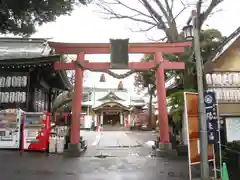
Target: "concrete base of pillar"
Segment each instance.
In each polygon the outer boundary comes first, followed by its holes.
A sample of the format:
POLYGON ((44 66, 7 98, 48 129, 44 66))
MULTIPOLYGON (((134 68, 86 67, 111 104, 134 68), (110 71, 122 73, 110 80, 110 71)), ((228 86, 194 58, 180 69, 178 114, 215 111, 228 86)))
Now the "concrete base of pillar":
POLYGON ((177 156, 177 154, 176 150, 174 150, 172 149, 172 145, 171 143, 165 144, 159 143, 159 147, 160 148, 156 149, 156 156, 159 157, 166 157, 173 156, 177 156))
POLYGON ((68 147, 68 148, 67 152, 68 156, 73 157, 77 157, 81 156, 81 155, 83 151, 81 148, 81 144, 80 143, 78 144, 70 144, 69 142, 68 147))
POLYGON ((164 143, 159 143, 159 150, 163 151, 167 151, 172 149, 172 144, 170 143, 165 144, 167 143, 162 144, 164 143))

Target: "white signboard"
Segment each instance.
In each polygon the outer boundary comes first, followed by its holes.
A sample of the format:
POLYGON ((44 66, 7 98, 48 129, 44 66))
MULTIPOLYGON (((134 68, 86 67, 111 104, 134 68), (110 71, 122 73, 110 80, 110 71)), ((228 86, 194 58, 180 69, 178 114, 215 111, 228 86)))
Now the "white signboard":
POLYGON ((240 118, 238 117, 230 117, 226 118, 226 130, 227 138, 227 142, 240 141, 240 118))
POLYGON ((92 122, 92 116, 86 115, 85 114, 83 121, 83 128, 84 128, 88 129, 91 128, 92 122))

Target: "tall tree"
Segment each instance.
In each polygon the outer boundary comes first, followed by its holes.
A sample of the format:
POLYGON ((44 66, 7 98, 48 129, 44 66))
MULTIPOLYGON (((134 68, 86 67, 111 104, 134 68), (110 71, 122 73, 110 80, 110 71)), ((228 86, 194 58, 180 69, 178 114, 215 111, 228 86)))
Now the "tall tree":
MULTIPOLYGON (((215 51, 226 38, 226 37, 222 35, 220 31, 216 29, 206 29, 208 30, 204 30, 200 31, 200 39, 201 55, 203 59, 203 63, 204 63, 215 54, 215 51)), ((179 110, 182 110, 184 105, 183 95, 183 91, 179 91, 174 93, 169 96, 170 100, 168 103, 169 107, 170 105, 173 111, 179 110)), ((194 91, 197 89, 194 89, 188 88, 187 91, 194 91)), ((195 72, 190 72, 194 75, 195 75, 195 72)))
MULTIPOLYGON (((185 11, 197 3, 197 7, 199 20, 199 28, 200 30, 205 20, 212 14, 214 10, 223 0, 210 0, 202 2, 202 0, 198 0, 194 1, 196 3, 188 3, 193 1, 185 0, 161 0, 154 0, 150 1, 146 0, 133 0, 129 1, 123 0, 97 0, 96 3, 100 8, 103 15, 104 13, 104 18, 113 19, 127 19, 135 22, 144 28, 137 29, 141 32, 148 31, 155 28, 164 32, 165 36, 160 38, 163 41, 174 42, 183 40, 182 33, 179 31, 178 26, 179 23, 177 21, 180 15, 185 11)), ((185 56, 181 55, 182 58, 168 57, 169 60, 173 59, 174 60, 180 59, 185 61, 186 65, 185 73, 185 83, 192 86, 188 88, 196 88, 191 85, 196 85, 195 77, 191 74, 194 70, 194 65, 192 62, 192 57, 189 61, 189 56, 185 56)), ((180 57, 180 55, 176 56, 180 57)))
POLYGON ((187 0, 151 0, 153 1, 145 0, 133 0, 129 1, 123 0, 97 0, 96 3, 102 10, 101 13, 104 14, 104 18, 113 19, 128 19, 135 22, 140 23, 147 28, 141 28, 139 29, 141 32, 150 30, 155 28, 163 31, 166 35, 167 41, 177 41, 181 40, 180 33, 178 29, 177 19, 183 12, 191 7, 196 3, 198 4, 199 18, 199 29, 206 19, 210 16, 213 11, 223 0, 208 0, 203 3, 202 4, 202 0, 195 0, 195 2, 187 0), (206 6, 208 8, 202 8, 206 6))
MULTIPOLYGON (((104 18, 113 19, 127 19, 136 22, 139 26, 144 28, 139 28, 138 31, 143 32, 147 32, 155 28, 164 32, 165 36, 160 38, 161 41, 165 41, 172 42, 180 41, 184 39, 181 33, 178 28, 178 17, 185 11, 197 3, 197 10, 199 21, 198 27, 200 30, 204 22, 211 14, 214 10, 223 0, 209 0, 204 2, 204 4, 202 0, 196 0, 195 2, 189 3, 191 1, 178 0, 180 1, 174 0, 151 0, 153 1, 143 0, 128 1, 122 0, 98 0, 96 4, 102 9, 101 13, 104 14, 104 18)), ((193 74, 195 71, 194 58, 188 58, 193 50, 188 50, 187 53, 165 57, 169 60, 180 61, 184 61, 186 67, 183 78, 187 89, 196 89, 196 78, 193 74)), ((156 84, 151 71, 147 73, 137 73, 135 85, 142 88, 148 86, 146 82, 150 79, 150 84, 156 84)), ((148 61, 149 59, 153 59, 153 55, 147 55, 142 60, 148 61)), ((150 95, 150 101, 152 98, 152 94, 153 90, 149 91, 150 95)), ((156 86, 152 86, 153 88, 156 86)))
POLYGON ((55 21, 58 16, 65 15, 70 15, 70 14, 74 8, 74 6, 78 3, 86 5, 88 1, 86 0, 81 0, 77 1, 73 0, 0 0, 0 32, 4 34, 8 33, 12 33, 16 35, 28 35, 34 33, 36 29, 35 30, 36 25, 40 25, 44 23, 55 21))

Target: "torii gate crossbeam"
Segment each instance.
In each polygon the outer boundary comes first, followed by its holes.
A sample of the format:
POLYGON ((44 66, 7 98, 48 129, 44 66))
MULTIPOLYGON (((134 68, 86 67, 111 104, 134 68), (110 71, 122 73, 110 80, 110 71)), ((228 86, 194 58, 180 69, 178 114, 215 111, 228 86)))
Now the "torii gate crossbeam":
MULTIPOLYGON (((128 69, 139 71, 146 71, 155 67, 160 64, 160 65, 156 70, 156 83, 157 89, 158 105, 160 132, 160 148, 167 149, 171 147, 169 135, 168 116, 167 112, 166 99, 165 79, 164 74, 164 70, 182 70, 185 68, 183 62, 170 62, 164 59, 162 55, 168 53, 166 54, 179 53, 184 52, 184 47, 191 46, 192 42, 180 42, 176 43, 129 43, 129 53, 151 53, 155 54, 153 61, 147 62, 128 62, 128 69)), ((73 100, 72 107, 72 118, 71 129, 70 148, 72 148, 73 152, 78 152, 80 140, 80 121, 82 97, 83 73, 84 69, 106 72, 110 69, 110 63, 106 62, 90 62, 85 59, 85 54, 106 54, 110 53, 110 49, 111 47, 109 43, 69 43, 49 42, 49 46, 55 49, 55 53, 60 54, 77 54, 77 61, 81 62, 82 68, 77 66, 76 62, 67 63, 61 62, 56 62, 54 66, 55 70, 75 70, 75 83, 73 100)))

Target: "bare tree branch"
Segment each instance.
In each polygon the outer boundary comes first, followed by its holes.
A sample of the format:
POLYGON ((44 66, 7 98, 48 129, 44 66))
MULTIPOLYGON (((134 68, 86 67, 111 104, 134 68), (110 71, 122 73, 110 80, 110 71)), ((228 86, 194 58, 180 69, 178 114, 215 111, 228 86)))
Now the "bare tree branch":
POLYGON ((145 29, 139 27, 139 29, 138 30, 134 30, 131 28, 129 29, 133 32, 147 32, 151 30, 157 26, 153 25, 147 28, 143 28, 145 29))
POLYGON ((167 11, 168 12, 171 19, 175 18, 174 17, 173 12, 169 4, 168 0, 165 0, 165 3, 167 11))
POLYGON ((147 32, 145 32, 145 34, 148 40, 155 42, 163 42, 167 41, 168 38, 166 36, 162 38, 156 39, 154 39, 148 36, 147 32))
MULTIPOLYGON (((100 12, 108 18, 106 19, 128 19, 136 22, 143 23, 149 25, 145 28, 140 28, 137 30, 130 29, 134 32, 146 32, 151 30, 156 27, 160 30, 163 30, 169 42, 171 42, 180 40, 180 38, 177 25, 176 20, 183 12, 193 4, 185 3, 184 0, 151 0, 153 1, 145 0, 134 0, 141 5, 145 9, 138 9, 138 6, 131 5, 124 3, 133 1, 115 0, 98 0, 96 4, 101 8, 103 12, 100 12), (177 1, 184 6, 175 14, 174 6, 177 1), (128 13, 121 12, 120 8, 126 9, 128 13), (113 9, 113 6, 119 6, 119 13, 117 9, 113 9), (155 7, 159 8, 159 10, 156 10, 155 7)), ((224 0, 212 0, 207 8, 204 12, 201 12, 202 0, 198 0, 199 8, 198 12, 200 12, 199 27, 200 28, 205 20, 209 17, 213 10, 219 3, 224 0)))
POLYGON ((117 2, 114 4, 118 4, 121 5, 126 8, 141 15, 145 16, 149 18, 151 18, 153 17, 140 11, 136 9, 130 7, 123 3, 119 0, 114 0, 117 2))
POLYGON ((171 16, 170 15, 171 13, 165 9, 162 3, 158 0, 154 0, 156 4, 157 4, 164 16, 169 23, 171 20, 171 16))
POLYGON ((116 13, 113 11, 101 5, 98 6, 100 7, 106 12, 100 12, 100 13, 108 16, 108 17, 104 19, 128 19, 138 22, 140 22, 156 26, 157 24, 148 20, 142 19, 143 18, 138 18, 136 17, 140 15, 137 14, 130 16, 120 14, 116 13))
POLYGON ((174 0, 171 0, 170 10, 173 11, 174 4, 174 0))
POLYGON ((174 20, 176 20, 180 14, 181 15, 189 6, 187 5, 185 6, 175 15, 174 20))
MULTIPOLYGON (((156 21, 158 25, 158 19, 154 16, 152 16, 154 15, 150 13, 151 18, 155 20, 155 23, 156 21)), ((143 0, 138 0, 138 2, 144 6, 146 8, 143 2, 141 1, 143 0)))
MULTIPOLYGON (((207 9, 202 13, 200 14, 199 21, 199 28, 201 28, 201 27, 206 19, 207 19, 215 7, 221 3, 222 2, 224 1, 222 0, 211 0, 211 2, 207 9)), ((202 1, 200 0, 199 1, 198 3, 201 4, 202 1)))
POLYGON ((164 20, 163 20, 161 15, 156 12, 150 4, 149 4, 147 0, 142 0, 142 2, 143 4, 150 14, 152 14, 152 16, 156 18, 158 21, 159 22, 158 27, 160 29, 166 30, 167 28, 166 24, 164 22, 164 20))
POLYGON ((95 4, 100 7, 103 11, 99 13, 106 15, 107 16, 103 19, 128 19, 139 22, 156 26, 157 25, 157 21, 153 19, 150 15, 144 13, 136 9, 130 7, 124 4, 119 0, 114 0, 114 2, 109 2, 102 0, 101 0, 95 4), (131 15, 126 15, 115 12, 110 6, 112 5, 120 5, 124 7, 125 8, 129 9, 131 11, 136 13, 137 14, 131 15), (145 20, 144 18, 145 16, 145 20))
POLYGON ((208 18, 209 18, 216 14, 217 13, 224 11, 222 10, 224 9, 220 9, 213 11, 209 14, 208 18))

